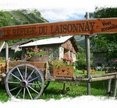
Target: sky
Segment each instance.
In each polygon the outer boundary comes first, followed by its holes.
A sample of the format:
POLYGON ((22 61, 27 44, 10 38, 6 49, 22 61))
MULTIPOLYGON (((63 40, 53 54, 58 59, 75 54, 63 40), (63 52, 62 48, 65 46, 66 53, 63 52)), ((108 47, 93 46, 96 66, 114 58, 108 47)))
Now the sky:
POLYGON ((5 10, 22 9, 37 9, 41 12, 42 16, 51 22, 58 21, 72 20, 76 20, 83 19, 86 12, 93 12, 96 10, 94 9, 105 7, 117 7, 117 0, 0 0, 0 10, 5 10))

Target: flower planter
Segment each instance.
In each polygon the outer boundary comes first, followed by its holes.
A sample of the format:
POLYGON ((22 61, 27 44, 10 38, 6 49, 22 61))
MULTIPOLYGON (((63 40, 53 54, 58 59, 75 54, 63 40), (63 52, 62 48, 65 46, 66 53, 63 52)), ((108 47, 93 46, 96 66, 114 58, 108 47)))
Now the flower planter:
POLYGON ((42 62, 47 62, 48 60, 48 56, 43 56, 41 57, 37 56, 33 56, 27 61, 31 61, 42 62))
POLYGON ((71 77, 69 78, 73 77, 74 71, 74 70, 73 66, 62 66, 60 67, 53 67, 52 71, 53 75, 53 77, 71 77))

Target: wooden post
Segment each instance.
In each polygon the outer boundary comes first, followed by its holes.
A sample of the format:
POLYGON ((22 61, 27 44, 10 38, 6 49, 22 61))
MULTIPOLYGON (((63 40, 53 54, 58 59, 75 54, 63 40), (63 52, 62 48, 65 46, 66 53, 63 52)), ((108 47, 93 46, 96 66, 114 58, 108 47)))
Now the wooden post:
POLYGON ((2 45, 0 47, 0 53, 2 50, 5 45, 5 40, 2 45))
POLYGON ((9 68, 9 52, 8 43, 6 41, 6 72, 8 72, 9 68))
MULTIPOLYGON (((91 84, 90 79, 90 69, 91 71, 90 66, 90 37, 89 36, 85 36, 85 40, 86 50, 86 57, 87 71, 87 77, 89 80, 87 82, 87 94, 90 95, 91 93, 91 86, 90 82, 91 84)), ((89 19, 89 13, 86 13, 86 19, 89 19)))
POLYGON ((113 95, 113 97, 116 97, 117 89, 117 73, 115 76, 115 81, 114 79, 115 83, 113 95))
POLYGON ((63 82, 63 86, 62 93, 65 93, 66 86, 65 82, 63 82))
POLYGON ((111 87, 112 79, 109 79, 108 82, 108 90, 107 90, 109 97, 111 94, 111 87))

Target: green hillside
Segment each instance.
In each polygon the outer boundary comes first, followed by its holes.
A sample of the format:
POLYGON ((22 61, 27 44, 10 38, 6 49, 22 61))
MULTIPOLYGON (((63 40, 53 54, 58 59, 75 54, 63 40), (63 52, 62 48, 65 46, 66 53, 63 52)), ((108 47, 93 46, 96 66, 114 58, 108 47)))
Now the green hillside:
MULTIPOLYGON (((22 9, 24 10, 19 10, 5 11, 0 11, 0 27, 8 26, 17 25, 27 24, 36 23, 40 23, 49 22, 47 20, 42 17, 41 13, 37 10, 26 10, 22 9)), ((24 41, 24 39, 19 39, 21 40, 12 40, 8 41, 9 45, 11 45, 19 41, 23 41, 22 40, 24 41)), ((26 38, 25 40, 27 40, 26 38)))
POLYGON ((24 24, 39 23, 47 22, 47 20, 42 17, 40 12, 37 10, 14 10, 10 11, 0 11, 0 27, 5 26, 17 25, 24 24))

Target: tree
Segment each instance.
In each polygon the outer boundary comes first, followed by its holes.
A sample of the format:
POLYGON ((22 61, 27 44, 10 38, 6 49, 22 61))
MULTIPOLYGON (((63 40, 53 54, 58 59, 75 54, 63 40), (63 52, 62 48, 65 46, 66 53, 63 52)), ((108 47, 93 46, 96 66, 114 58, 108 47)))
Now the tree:
POLYGON ((83 47, 79 46, 79 51, 76 56, 77 57, 76 66, 77 69, 85 69, 86 67, 86 58, 85 49, 83 47))
MULTIPOLYGON (((114 59, 112 58, 117 58, 117 53, 116 55, 117 51, 117 34, 98 34, 98 35, 91 38, 91 43, 92 47, 91 47, 93 52, 105 52, 106 54, 107 60, 114 59)), ((99 9, 97 8, 94 13, 94 15, 93 13, 94 18, 106 18, 113 17, 117 17, 117 8, 101 8, 99 9)))

